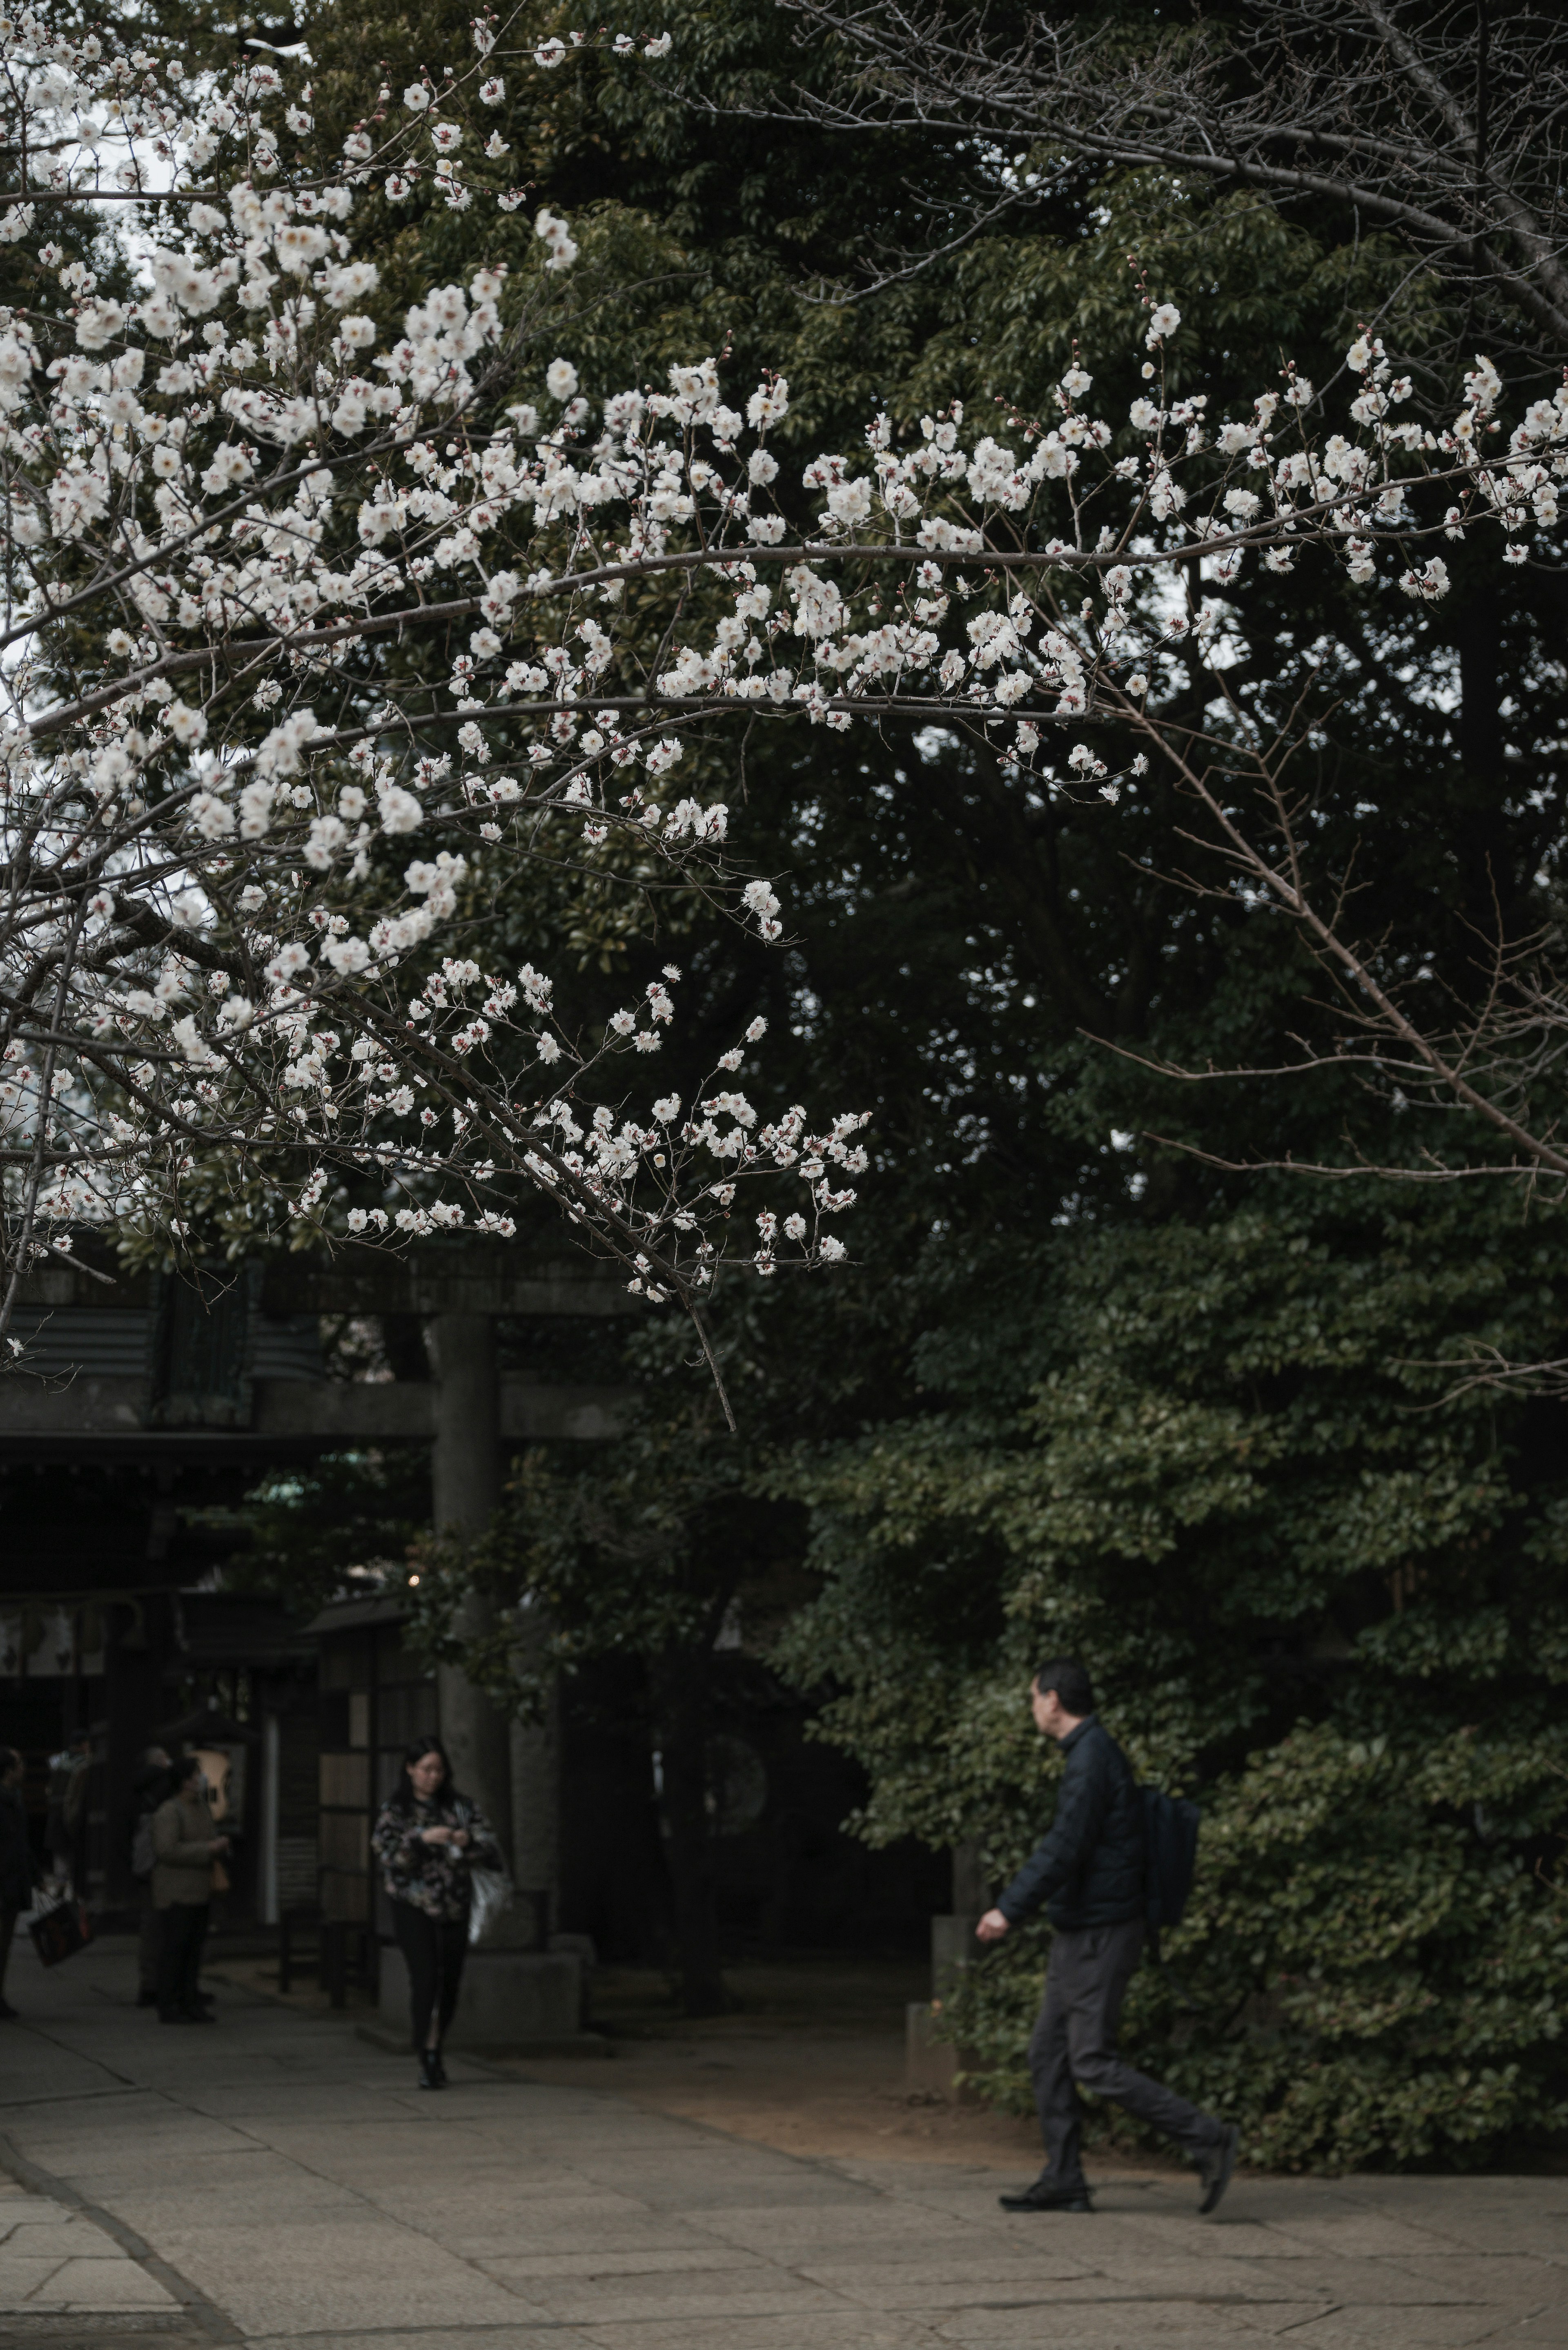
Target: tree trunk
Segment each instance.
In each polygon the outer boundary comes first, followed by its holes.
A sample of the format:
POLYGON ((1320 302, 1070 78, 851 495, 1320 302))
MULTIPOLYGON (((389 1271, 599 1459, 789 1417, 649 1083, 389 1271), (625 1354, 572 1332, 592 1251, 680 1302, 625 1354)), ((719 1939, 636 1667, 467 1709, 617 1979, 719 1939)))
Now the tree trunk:
POLYGON ((709 1654, 704 1648, 669 1648, 655 1663, 652 1675, 655 1733, 661 1759, 661 1810, 671 1884, 674 1929, 683 2012, 695 2017, 725 2012, 730 2003, 722 1975, 708 1780, 709 1654))

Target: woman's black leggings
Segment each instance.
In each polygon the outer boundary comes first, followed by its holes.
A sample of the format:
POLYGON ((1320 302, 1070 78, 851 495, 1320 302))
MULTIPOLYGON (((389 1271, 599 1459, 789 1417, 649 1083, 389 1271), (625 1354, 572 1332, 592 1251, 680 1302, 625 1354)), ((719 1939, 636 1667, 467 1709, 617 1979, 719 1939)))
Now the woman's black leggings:
POLYGON ((410 1985, 412 2046, 418 2052, 429 2045, 431 2012, 439 2014, 438 2045, 443 2041, 456 2008, 467 1947, 467 1921, 438 1919, 401 1900, 389 1902, 396 1940, 405 1960, 410 1985))

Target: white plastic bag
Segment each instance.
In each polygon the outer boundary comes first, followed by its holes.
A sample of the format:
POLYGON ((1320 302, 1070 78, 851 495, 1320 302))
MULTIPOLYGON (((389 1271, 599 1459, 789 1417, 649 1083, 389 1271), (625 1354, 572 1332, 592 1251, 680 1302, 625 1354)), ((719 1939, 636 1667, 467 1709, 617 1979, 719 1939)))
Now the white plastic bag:
MULTIPOLYGON (((487 1862, 470 1865, 471 1902, 468 1923, 468 1939, 471 1947, 480 1944, 492 1926, 512 1902, 514 1887, 509 1872, 497 1853, 493 1866, 487 1862)), ((472 1815, 465 1815, 464 1824, 472 1835, 472 1815)))
POLYGON ((472 1900, 469 1915, 468 1938, 471 1945, 479 1945, 496 1918, 510 1906, 514 1890, 513 1881, 504 1867, 474 1866, 471 1870, 472 1900))

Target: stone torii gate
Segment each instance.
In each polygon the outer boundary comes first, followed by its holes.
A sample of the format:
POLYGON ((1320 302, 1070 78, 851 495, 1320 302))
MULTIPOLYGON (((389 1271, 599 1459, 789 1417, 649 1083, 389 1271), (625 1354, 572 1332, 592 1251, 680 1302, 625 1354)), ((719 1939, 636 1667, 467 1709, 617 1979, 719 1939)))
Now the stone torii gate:
MULTIPOLYGON (((193 1470, 258 1471, 360 1442, 429 1443, 436 1529, 460 1542, 474 1537, 501 1503, 508 1446, 531 1440, 605 1440, 614 1436, 634 1394, 624 1388, 530 1384, 499 1378, 495 1326, 500 1317, 612 1316, 636 1311, 624 1288, 585 1259, 546 1262, 493 1243, 439 1242, 397 1256, 351 1242, 327 1253, 205 1267, 192 1276, 130 1271, 90 1233, 78 1234, 73 1256, 36 1269, 23 1293, 16 1327, 39 1376, 0 1378, 0 1463, 112 1463, 155 1471, 161 1492, 193 1470), (360 1383, 323 1380, 316 1355, 315 1317, 326 1314, 415 1317, 423 1327, 432 1378, 360 1383)), ((455 1669, 438 1674, 438 1714, 460 1783, 472 1790, 510 1849, 518 1884, 543 1890, 558 1884, 555 1742, 550 1726, 513 1725, 455 1669)), ((462 1629, 484 1629, 483 1604, 474 1599, 462 1629)), ((0 1586, 26 1578, 14 1560, 0 1586)))
MULTIPOLYGON (((496 1322, 503 1315, 621 1315, 636 1310, 621 1284, 593 1274, 587 1263, 532 1265, 505 1251, 467 1244, 425 1251, 392 1263, 368 1250, 351 1261, 282 1277, 275 1294, 315 1312, 416 1313, 423 1319, 434 1378, 431 1437, 432 1519, 438 1534, 461 1543, 481 1533, 503 1501, 506 1439, 497 1361, 496 1322)), ((556 1743, 551 1726, 510 1723, 459 1670, 447 1665, 437 1675, 441 1727, 459 1783, 470 1789, 505 1841, 520 1885, 554 1888, 558 1881, 556 1743)), ((594 1396, 592 1437, 610 1437, 618 1409, 631 1399, 628 1390, 594 1396)), ((468 1599, 456 1627, 465 1637, 481 1636, 494 1621, 490 1605, 476 1595, 468 1599)))

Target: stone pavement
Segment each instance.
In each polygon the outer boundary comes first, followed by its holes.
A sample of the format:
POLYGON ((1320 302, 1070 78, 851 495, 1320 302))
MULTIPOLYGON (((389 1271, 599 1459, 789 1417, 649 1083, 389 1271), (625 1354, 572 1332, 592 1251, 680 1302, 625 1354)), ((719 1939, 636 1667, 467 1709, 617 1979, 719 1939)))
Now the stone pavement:
POLYGON ((50 2342, 59 2350, 171 2350, 225 2342, 295 2350, 954 2350, 1066 2344, 1074 2350, 1426 2350, 1475 2343, 1568 2346, 1568 2178, 1362 2178, 1339 2183, 1238 2178, 1217 2221, 1198 2221, 1193 2184, 1169 2173, 1108 2179, 1094 2217, 1008 2217, 994 2201, 1002 2176, 980 2166, 805 2160, 631 2105, 613 2092, 614 2063, 582 2069, 593 2086, 545 2085, 462 2060, 444 2096, 416 2092, 410 2062, 361 2043, 344 2017, 307 2016, 235 1991, 222 1991, 216 2028, 171 2031, 133 2007, 130 1951, 107 1947, 44 1975, 26 1949, 14 1957, 8 1992, 26 2020, 0 2027, 0 2344, 50 2342))

